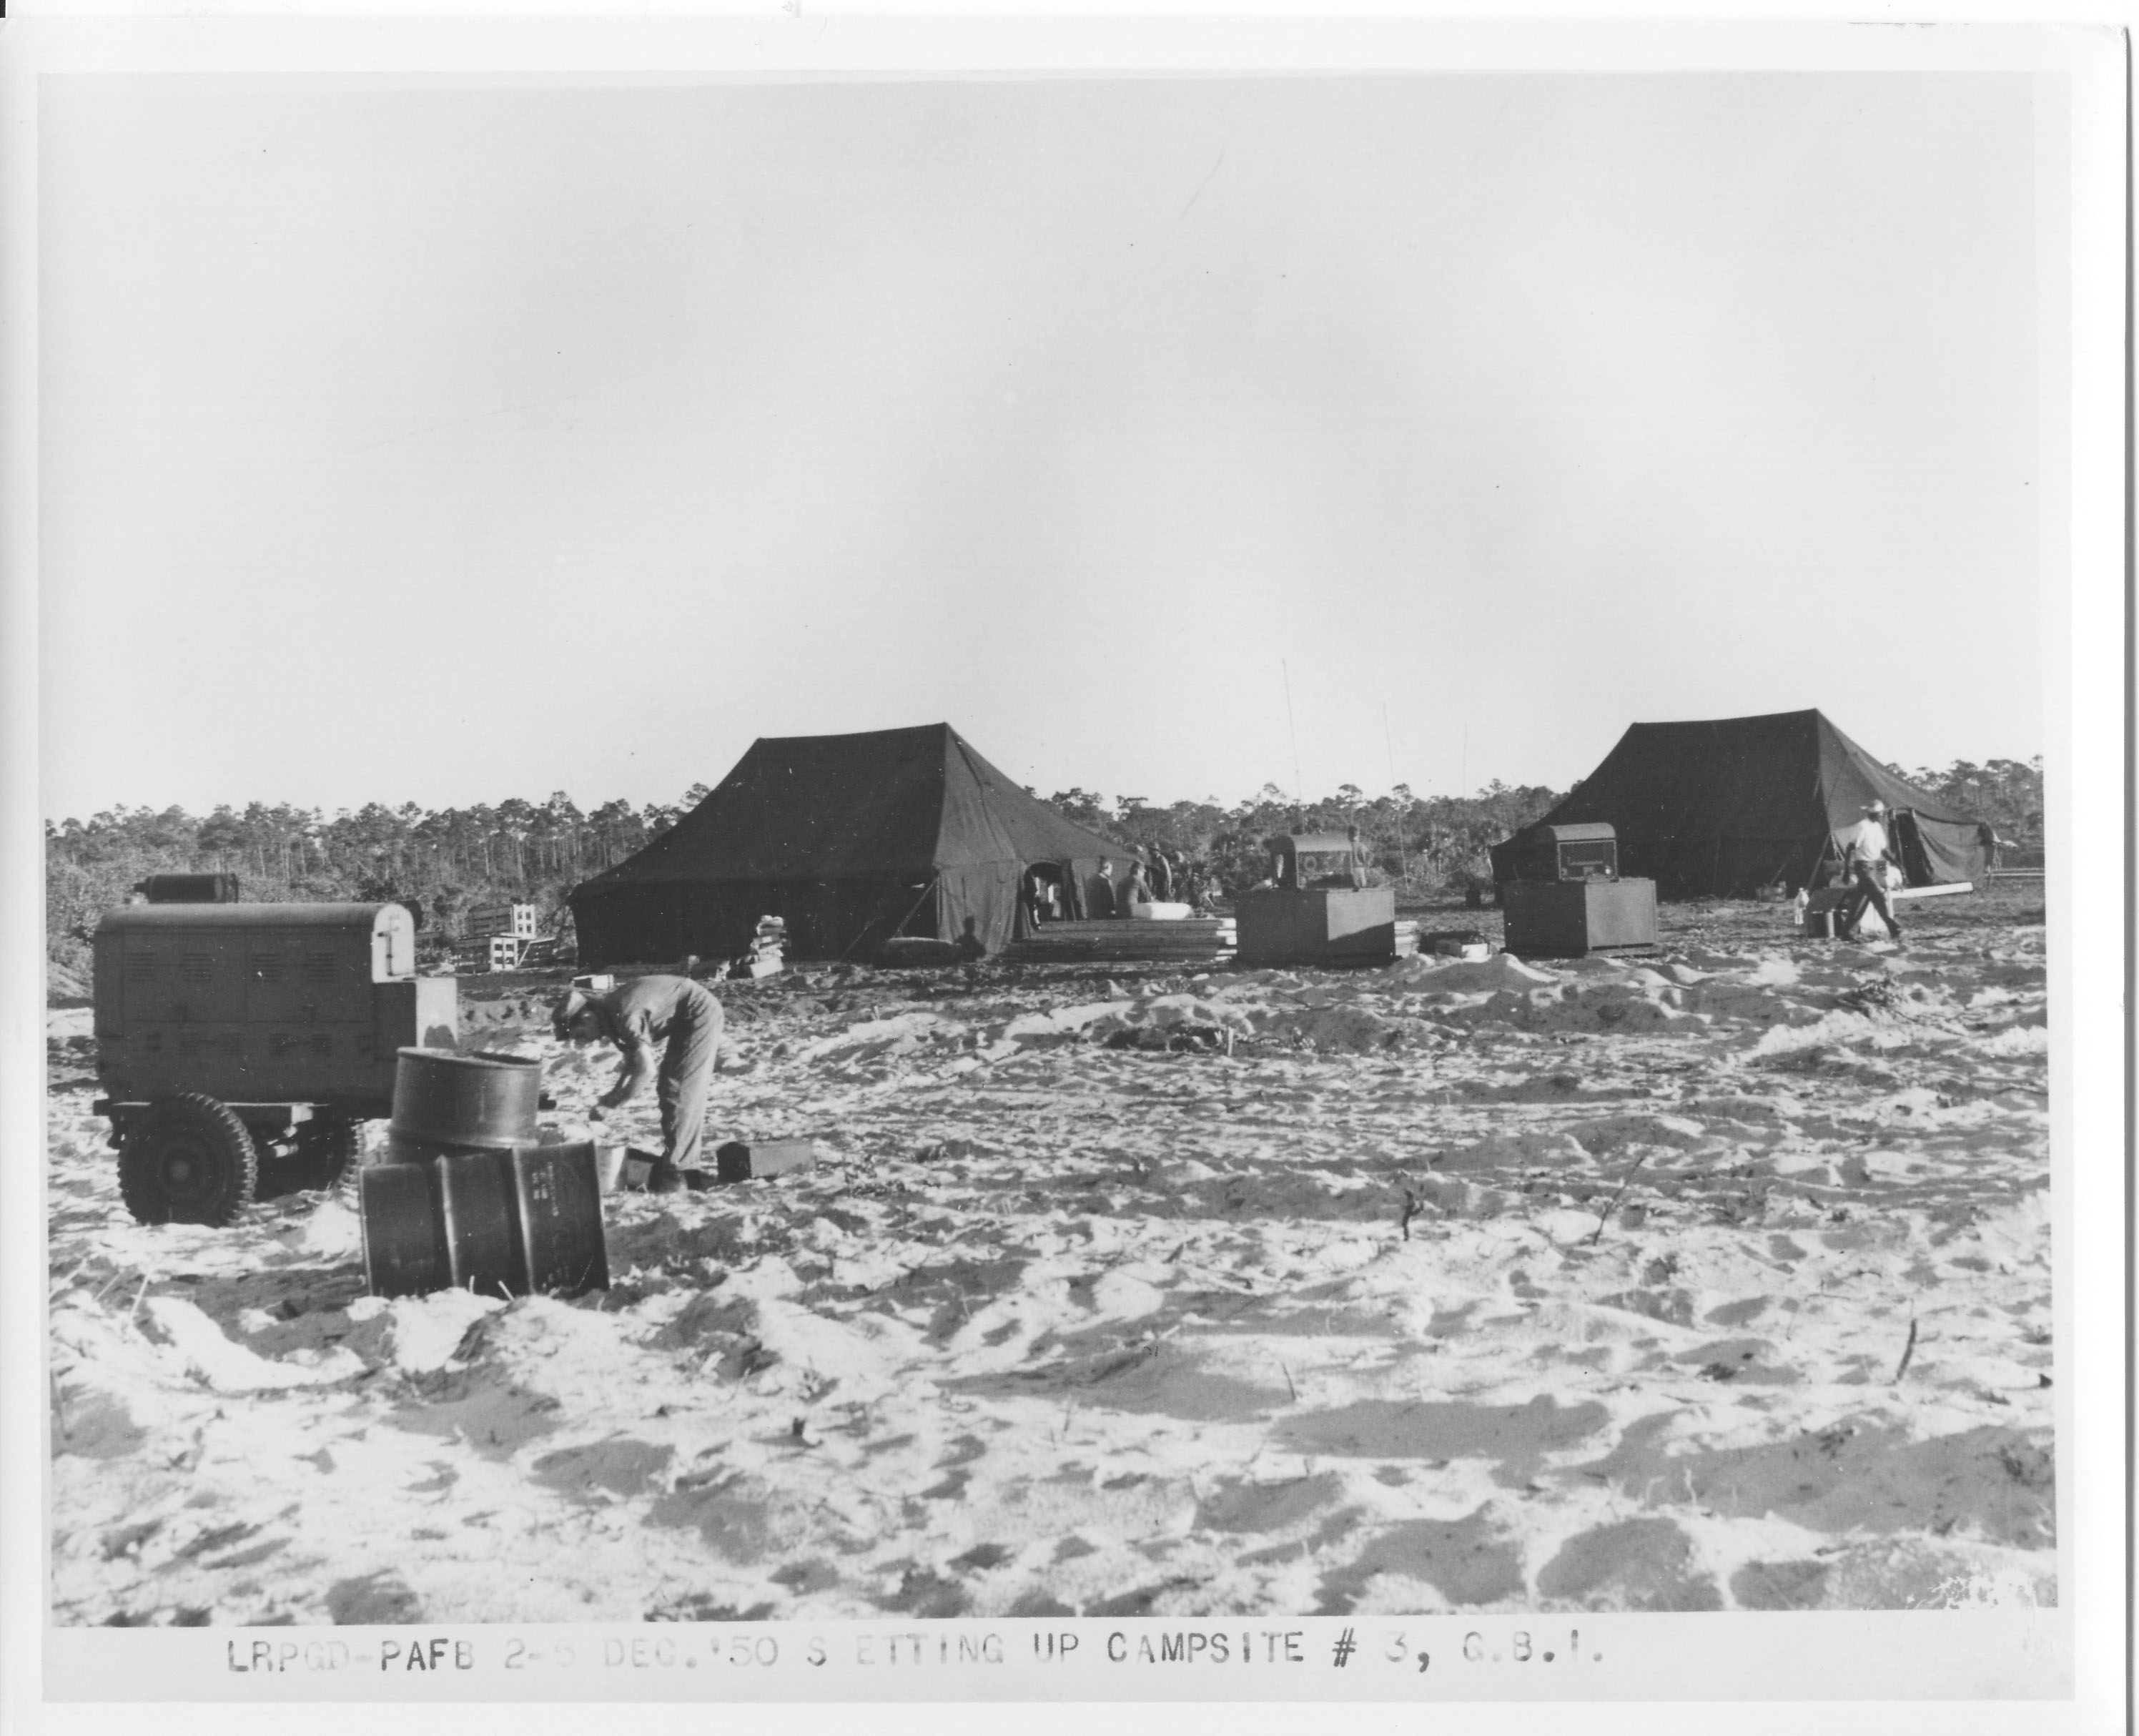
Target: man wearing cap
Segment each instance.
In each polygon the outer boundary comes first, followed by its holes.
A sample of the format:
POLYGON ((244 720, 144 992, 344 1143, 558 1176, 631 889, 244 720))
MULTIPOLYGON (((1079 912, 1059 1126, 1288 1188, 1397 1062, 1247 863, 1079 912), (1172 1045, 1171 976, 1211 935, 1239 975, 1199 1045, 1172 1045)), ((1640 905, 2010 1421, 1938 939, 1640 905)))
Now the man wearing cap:
POLYGON ((1876 909, 1895 940, 1901 939, 1902 929, 1892 912, 1882 880, 1882 866, 1894 856, 1886 824, 1888 811, 1884 802, 1876 797, 1863 807, 1865 819, 1837 834, 1843 850, 1843 877, 1851 885, 1837 916, 1837 932, 1843 939, 1853 939, 1867 908, 1876 909))
POLYGON ((723 1023, 719 999, 702 984, 683 976, 649 974, 600 993, 571 990, 553 1012, 553 1027, 559 1038, 576 1042, 612 1042, 624 1052, 624 1066, 611 1089, 597 1101, 603 1108, 618 1107, 631 1099, 658 1069, 657 1091, 664 1150, 648 1182, 651 1191, 667 1194, 683 1186, 682 1170, 695 1167, 702 1136, 707 1096, 723 1023))

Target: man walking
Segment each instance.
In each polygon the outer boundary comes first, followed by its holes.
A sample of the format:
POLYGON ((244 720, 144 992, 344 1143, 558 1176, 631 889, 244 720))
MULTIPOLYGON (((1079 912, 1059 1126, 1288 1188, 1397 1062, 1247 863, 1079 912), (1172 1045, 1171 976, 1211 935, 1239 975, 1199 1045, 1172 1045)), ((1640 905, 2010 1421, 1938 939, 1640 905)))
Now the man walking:
POLYGON ((1863 807, 1865 819, 1837 835, 1844 851, 1843 877, 1851 885, 1837 917, 1837 933, 1841 938, 1853 939, 1867 909, 1876 909, 1893 939, 1898 942, 1902 934, 1886 894, 1882 879, 1884 864, 1892 857, 1892 844, 1885 824, 1889 812, 1883 802, 1876 798, 1863 807))
POLYGON ((681 1170, 695 1167, 702 1137, 707 1091, 723 1023, 719 999, 698 983, 682 976, 652 975, 631 980, 601 994, 573 989, 553 1012, 553 1028, 559 1038, 576 1042, 611 1042, 623 1052, 624 1065, 612 1088, 598 1101, 603 1109, 619 1107, 641 1091, 649 1074, 656 1074, 663 1150, 648 1184, 653 1193, 674 1192, 684 1185, 681 1170))

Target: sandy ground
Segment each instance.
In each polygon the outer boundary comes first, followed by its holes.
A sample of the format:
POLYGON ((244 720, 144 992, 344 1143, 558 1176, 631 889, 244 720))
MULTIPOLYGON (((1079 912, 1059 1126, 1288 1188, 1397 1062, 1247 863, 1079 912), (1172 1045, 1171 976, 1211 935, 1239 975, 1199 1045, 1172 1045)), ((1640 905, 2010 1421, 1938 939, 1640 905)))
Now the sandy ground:
MULTIPOLYGON (((815 1171, 700 1194, 609 1201, 610 1291, 577 1299, 366 1298, 350 1189, 264 1203, 231 1230, 136 1227, 120 1204, 95 1096, 86 1011, 53 1012, 50 1092, 52 1601, 64 1625, 360 1621, 1902 1607, 2054 1601, 2047 1041, 2040 890, 1922 907, 1904 949, 1794 943, 1774 906, 1668 908, 1664 949, 1636 963, 1408 962, 1371 973, 798 972, 725 988, 730 1036, 710 1115, 716 1137, 814 1135, 828 1158, 815 1171)), ((580 1135, 612 1066, 551 1040, 531 996, 469 1005, 476 1037, 546 1059, 559 1130, 580 1135)), ((597 1130, 657 1144, 650 1101, 597 1130)))

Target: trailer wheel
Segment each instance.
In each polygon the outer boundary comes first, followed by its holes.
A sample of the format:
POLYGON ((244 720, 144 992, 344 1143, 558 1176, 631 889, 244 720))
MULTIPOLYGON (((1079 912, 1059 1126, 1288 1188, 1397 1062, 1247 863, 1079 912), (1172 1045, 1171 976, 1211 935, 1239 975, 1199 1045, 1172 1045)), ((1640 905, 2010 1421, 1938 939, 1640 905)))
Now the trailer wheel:
POLYGON ((119 1153, 120 1196, 136 1221, 147 1225, 178 1222, 221 1227, 230 1223, 255 1197, 258 1161, 252 1139, 242 1121, 225 1104, 198 1093, 183 1093, 155 1101, 131 1121, 119 1153))
POLYGON ((355 1122, 332 1118, 302 1124, 290 1155, 267 1166, 277 1194, 307 1190, 330 1190, 337 1185, 355 1160, 359 1147, 359 1127, 355 1122))

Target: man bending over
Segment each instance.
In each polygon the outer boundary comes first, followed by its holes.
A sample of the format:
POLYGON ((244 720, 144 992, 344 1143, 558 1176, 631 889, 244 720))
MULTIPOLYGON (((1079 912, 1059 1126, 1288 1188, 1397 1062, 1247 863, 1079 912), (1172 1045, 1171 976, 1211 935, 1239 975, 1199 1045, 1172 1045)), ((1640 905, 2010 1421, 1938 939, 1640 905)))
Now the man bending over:
POLYGON ((560 1038, 576 1042, 612 1042, 623 1052, 623 1067, 611 1089, 597 1101, 604 1110, 620 1106, 639 1092, 649 1075, 658 1075, 657 1093, 664 1148, 648 1183, 651 1191, 668 1194, 684 1186, 681 1170, 695 1166, 702 1136, 707 1092, 722 1025, 721 1002, 708 989, 686 977, 649 974, 599 994, 573 989, 553 1012, 553 1029, 560 1038))

